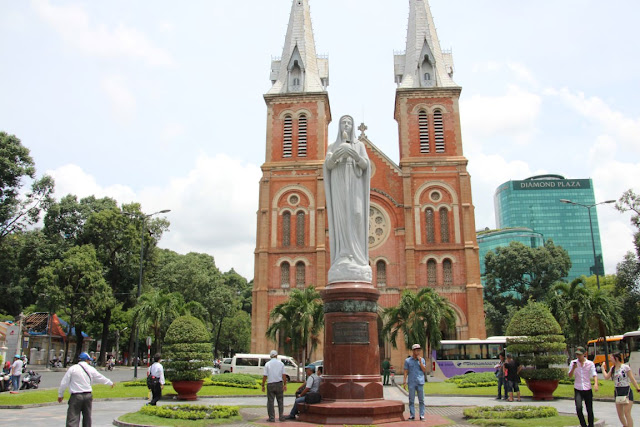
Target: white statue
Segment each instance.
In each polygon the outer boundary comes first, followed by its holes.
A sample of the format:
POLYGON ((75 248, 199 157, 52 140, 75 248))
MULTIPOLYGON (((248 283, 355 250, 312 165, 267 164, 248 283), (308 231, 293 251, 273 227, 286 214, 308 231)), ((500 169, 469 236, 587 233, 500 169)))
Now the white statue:
POLYGON ((370 183, 370 163, 364 144, 355 137, 354 121, 351 116, 346 115, 340 118, 337 141, 329 146, 324 165, 324 180, 329 228, 331 266, 328 275, 328 283, 342 282, 366 282, 371 283, 372 273, 369 265, 368 234, 370 183))

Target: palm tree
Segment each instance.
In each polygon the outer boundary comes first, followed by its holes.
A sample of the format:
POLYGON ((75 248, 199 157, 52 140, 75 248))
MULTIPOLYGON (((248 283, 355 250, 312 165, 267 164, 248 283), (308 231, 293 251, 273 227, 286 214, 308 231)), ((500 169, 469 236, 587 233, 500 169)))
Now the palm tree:
POLYGON ((150 292, 145 293, 140 296, 138 303, 134 310, 134 314, 137 318, 140 329, 143 334, 151 332, 154 336, 155 340, 155 352, 161 352, 164 332, 169 325, 171 320, 179 315, 181 309, 184 309, 184 300, 179 293, 164 293, 156 289, 150 292))
POLYGON ((291 350, 298 359, 306 363, 309 356, 315 349, 320 340, 320 333, 324 325, 323 303, 320 294, 311 286, 303 290, 294 289, 291 293, 288 300, 278 305, 271 311, 270 316, 272 323, 267 329, 266 336, 270 339, 278 343, 287 350, 291 350), (279 342, 280 337, 284 338, 284 342, 279 342))
POLYGON ((590 292, 586 287, 583 278, 577 278, 569 284, 563 282, 559 282, 554 285, 551 292, 547 298, 547 302, 553 315, 561 325, 566 339, 570 346, 584 346, 589 338, 589 322, 588 320, 591 315, 590 310, 590 292))
POLYGON ((444 321, 447 328, 454 328, 456 315, 447 300, 436 293, 433 289, 423 288, 417 294, 410 290, 403 291, 400 302, 397 306, 384 309, 384 315, 385 323, 382 330, 383 335, 388 336, 394 348, 397 348, 397 333, 402 332, 406 349, 410 349, 412 344, 419 343, 422 347, 427 349, 426 353, 430 359, 431 348, 438 348, 442 339, 441 325, 444 321))

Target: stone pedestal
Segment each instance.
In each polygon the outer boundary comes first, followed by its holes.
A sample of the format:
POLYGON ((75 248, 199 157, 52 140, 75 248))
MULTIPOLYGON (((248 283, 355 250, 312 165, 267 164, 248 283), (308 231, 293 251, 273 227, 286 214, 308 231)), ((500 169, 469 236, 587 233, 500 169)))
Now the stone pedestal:
POLYGON ((320 391, 323 401, 319 404, 309 405, 307 411, 299 416, 301 421, 323 424, 352 424, 367 425, 403 421, 404 404, 399 401, 386 401, 383 397, 383 387, 381 382, 377 319, 377 301, 380 293, 369 283, 346 282, 329 284, 322 293, 325 310, 325 327, 323 373, 320 391))

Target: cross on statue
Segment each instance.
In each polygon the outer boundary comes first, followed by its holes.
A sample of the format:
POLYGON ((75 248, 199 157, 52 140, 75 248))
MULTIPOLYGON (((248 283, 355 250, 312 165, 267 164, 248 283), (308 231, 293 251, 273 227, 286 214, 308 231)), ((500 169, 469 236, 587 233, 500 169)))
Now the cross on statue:
POLYGON ((369 128, 363 123, 362 122, 358 128, 359 131, 361 132, 360 137, 365 136, 365 134, 364 132, 369 128))

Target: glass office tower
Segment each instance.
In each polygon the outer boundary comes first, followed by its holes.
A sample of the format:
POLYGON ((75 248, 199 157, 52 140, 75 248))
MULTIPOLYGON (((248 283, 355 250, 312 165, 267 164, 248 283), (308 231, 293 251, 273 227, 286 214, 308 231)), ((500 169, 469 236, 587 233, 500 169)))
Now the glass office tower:
MULTIPOLYGON (((566 199, 585 205, 595 205, 595 198, 591 179, 567 179, 559 175, 544 175, 532 177, 521 181, 510 181, 499 186, 494 195, 497 228, 525 227, 541 234, 545 240, 552 239, 554 243, 568 251, 572 264, 568 279, 571 280, 582 275, 590 276, 596 273, 595 269, 588 209, 581 206, 561 203, 559 199, 566 199)), ((591 212, 596 255, 598 258, 599 274, 604 275, 601 244, 597 213, 596 209, 592 207, 591 212)))

